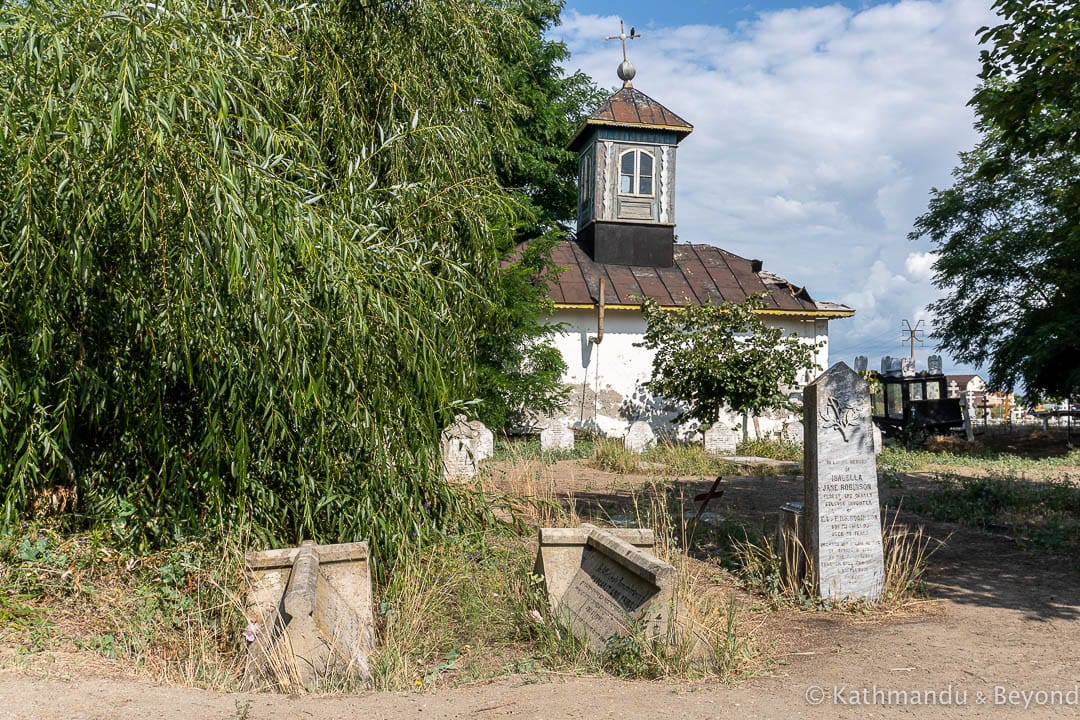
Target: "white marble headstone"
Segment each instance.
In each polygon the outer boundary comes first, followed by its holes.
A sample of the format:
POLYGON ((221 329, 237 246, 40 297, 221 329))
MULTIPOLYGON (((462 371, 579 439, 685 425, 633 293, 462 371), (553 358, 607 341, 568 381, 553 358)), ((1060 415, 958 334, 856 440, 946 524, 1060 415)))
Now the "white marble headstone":
POLYGON ((640 453, 655 445, 656 441, 656 436, 651 426, 648 422, 639 420, 632 423, 624 439, 625 447, 632 452, 640 453))
POLYGON ((842 362, 835 365, 806 387, 804 394, 804 418, 805 428, 804 457, 807 552, 815 572, 817 590, 821 597, 829 599, 879 598, 884 584, 884 567, 879 497, 868 382, 842 362))
POLYGON ((469 478, 476 475, 480 461, 492 457, 494 449, 494 435, 481 421, 468 421, 464 415, 457 415, 454 422, 441 434, 441 444, 444 478, 469 478))
POLYGON ((736 454, 739 437, 739 432, 718 422, 713 424, 704 434, 704 449, 707 454, 720 455, 731 455, 736 454))
POLYGON ((553 420, 540 432, 540 444, 542 450, 572 450, 574 447, 575 439, 573 431, 561 420, 553 420))

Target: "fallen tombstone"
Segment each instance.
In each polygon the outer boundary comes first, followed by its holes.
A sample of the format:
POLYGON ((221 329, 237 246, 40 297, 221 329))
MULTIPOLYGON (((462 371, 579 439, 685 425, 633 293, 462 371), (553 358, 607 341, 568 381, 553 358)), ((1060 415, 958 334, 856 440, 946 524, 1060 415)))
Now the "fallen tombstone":
POLYGON ((602 652, 612 638, 638 629, 647 640, 664 640, 668 635, 673 615, 676 569, 648 552, 654 545, 653 531, 648 529, 600 529, 587 523, 578 528, 541 528, 536 567, 537 575, 542 576, 552 612, 573 632, 581 634, 594 651, 602 652))
POLYGON ((249 588, 247 611, 249 625, 243 634, 249 645, 243 685, 249 689, 268 685, 293 686, 297 684, 313 690, 326 683, 368 684, 372 678, 368 658, 375 645, 368 546, 366 542, 319 546, 307 540, 300 547, 251 552, 244 557, 249 588))

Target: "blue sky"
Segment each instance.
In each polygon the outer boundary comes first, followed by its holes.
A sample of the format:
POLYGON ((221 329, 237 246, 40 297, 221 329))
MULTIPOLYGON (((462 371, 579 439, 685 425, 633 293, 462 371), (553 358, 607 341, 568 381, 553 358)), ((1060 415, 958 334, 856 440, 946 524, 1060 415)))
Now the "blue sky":
POLYGON ((732 27, 739 22, 753 18, 762 12, 769 12, 795 7, 808 7, 838 4, 857 9, 881 3, 874 2, 812 3, 794 3, 784 0, 760 0, 750 3, 728 2, 716 2, 712 0, 669 0, 662 2, 655 0, 627 0, 623 2, 614 2, 610 0, 567 0, 566 11, 573 10, 582 14, 604 15, 621 14, 628 24, 628 28, 632 25, 641 30, 650 28, 697 24, 715 24, 732 27))
MULTIPOLYGON (((977 28, 994 22, 989 0, 899 0, 889 3, 808 3, 768 1, 740 5, 696 0, 642 1, 567 0, 562 25, 552 33, 572 50, 567 70, 584 70, 603 87, 617 87, 615 69, 622 56, 619 44, 602 39, 618 32, 620 17, 644 36, 628 45, 637 72, 634 86, 693 123, 696 131, 679 146, 675 231, 682 242, 715 244, 741 256, 763 259, 765 268, 809 289, 815 298, 845 303, 858 311, 854 318, 831 323, 831 360, 851 362, 856 353, 866 354, 875 368, 881 355, 905 356, 907 345, 900 342, 902 321, 931 323, 925 306, 941 295, 932 284, 933 249, 928 242, 907 240, 914 219, 926 209, 931 187, 948 187, 958 152, 970 149, 977 139, 968 102, 979 79, 977 28)), ((916 350, 920 369, 934 346, 930 342, 916 350)), ((945 356, 946 372, 971 371, 945 356)))

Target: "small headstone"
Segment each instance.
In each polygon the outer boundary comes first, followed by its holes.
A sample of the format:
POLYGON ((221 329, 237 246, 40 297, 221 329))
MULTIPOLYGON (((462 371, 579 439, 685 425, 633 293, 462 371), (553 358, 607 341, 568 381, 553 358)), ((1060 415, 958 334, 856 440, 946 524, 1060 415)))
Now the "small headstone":
POLYGON ((912 377, 915 373, 915 362, 913 358, 908 357, 900 359, 900 368, 901 374, 905 377, 912 377))
POLYGON ((802 421, 795 420, 786 424, 783 431, 783 436, 786 441, 798 444, 803 442, 805 431, 802 421))
POLYGON ((639 420, 632 423, 624 439, 625 447, 632 452, 639 453, 643 452, 650 447, 654 446, 656 442, 656 436, 651 426, 648 422, 639 420))
POLYGON ((887 374, 891 371, 893 357, 889 356, 883 356, 881 359, 881 366, 880 373, 883 375, 887 374))
POLYGON ((881 430, 875 423, 871 422, 873 442, 873 446, 875 455, 881 454, 883 450, 883 435, 881 430))
POLYGON ((561 420, 553 420, 541 431, 540 438, 541 450, 572 450, 574 447, 575 439, 573 431, 561 420))
POLYGON ((942 374, 943 367, 941 355, 930 355, 927 360, 928 370, 929 374, 936 375, 942 374))
POLYGON ((243 634, 249 645, 243 685, 248 688, 299 681, 305 688, 314 689, 325 679, 349 679, 368 684, 372 678, 368 659, 375 642, 368 546, 366 542, 318 546, 308 540, 299 547, 247 553, 245 561, 249 591, 246 612, 249 623, 243 634))
POLYGON ((444 478, 470 478, 476 475, 480 462, 492 456, 494 449, 494 435, 481 421, 468 421, 464 415, 457 415, 454 422, 441 434, 441 446, 444 478))
POLYGON ((864 355, 859 355, 855 357, 854 364, 854 368, 856 373, 862 374, 866 372, 868 367, 868 358, 864 355))
POLYGON ((731 455, 737 452, 739 437, 738 432, 717 422, 704 432, 704 449, 707 454, 718 455, 731 455))
POLYGON ((883 588, 884 567, 880 510, 868 383, 841 361, 805 388, 804 491, 807 551, 816 579, 816 587, 821 597, 829 599, 878 598, 883 588))
POLYGON ((602 653, 611 637, 624 633, 632 626, 641 626, 647 638, 653 639, 665 637, 671 619, 677 569, 646 551, 653 547, 653 531, 646 529, 602 529, 584 523, 580 528, 541 528, 535 573, 543 577, 551 609, 573 632, 582 634, 594 651, 602 653))

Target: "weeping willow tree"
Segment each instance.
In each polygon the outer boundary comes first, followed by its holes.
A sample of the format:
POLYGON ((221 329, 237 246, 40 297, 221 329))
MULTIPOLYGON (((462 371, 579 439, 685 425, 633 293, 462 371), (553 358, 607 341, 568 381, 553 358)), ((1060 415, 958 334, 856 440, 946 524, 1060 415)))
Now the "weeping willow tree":
POLYGON ((515 225, 516 208, 497 184, 492 157, 511 141, 513 104, 499 76, 500 63, 527 47, 529 25, 496 4, 466 0, 366 1, 335 5, 185 0, 146 2, 34 0, 0 7, 0 306, 0 490, 7 524, 58 498, 74 502, 74 517, 87 524, 108 524, 127 542, 158 544, 193 532, 251 531, 262 541, 371 539, 386 560, 395 548, 475 516, 468 504, 435 474, 438 430, 468 393, 476 329, 497 285, 499 240, 515 225))

